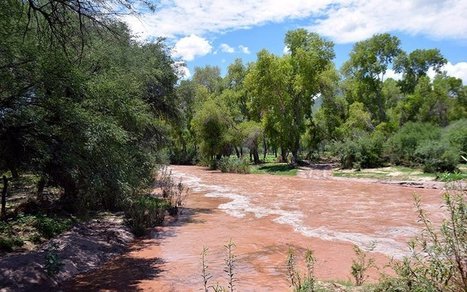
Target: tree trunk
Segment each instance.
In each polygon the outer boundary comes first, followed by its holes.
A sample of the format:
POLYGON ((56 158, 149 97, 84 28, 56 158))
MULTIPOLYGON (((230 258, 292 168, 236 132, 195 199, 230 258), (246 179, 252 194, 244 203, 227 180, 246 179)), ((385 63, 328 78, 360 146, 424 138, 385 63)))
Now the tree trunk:
POLYGON ((260 162, 258 151, 258 150, 256 147, 252 149, 253 155, 254 164, 259 164, 260 162))
POLYGON ((6 218, 6 200, 8 188, 8 180, 6 176, 4 174, 3 179, 3 187, 1 201, 1 218, 4 219, 6 218))
POLYGON ((281 153, 280 162, 287 162, 287 152, 285 148, 283 147, 281 147, 281 153))
POLYGON ((265 137, 263 140, 263 161, 266 162, 267 150, 267 145, 265 137))
POLYGON ((45 187, 46 181, 44 177, 41 177, 38 183, 37 188, 37 197, 36 197, 38 201, 42 201, 43 199, 43 191, 45 187))
POLYGON ((19 178, 19 174, 16 168, 14 167, 10 167, 10 171, 12 175, 12 178, 15 179, 19 178))
POLYGON ((292 165, 295 165, 293 166, 297 165, 298 161, 298 149, 295 149, 291 151, 292 153, 292 162, 291 160, 292 165))
POLYGON ((234 146, 234 147, 236 154, 237 158, 238 158, 242 157, 240 155, 240 153, 238 149, 237 146, 234 146))

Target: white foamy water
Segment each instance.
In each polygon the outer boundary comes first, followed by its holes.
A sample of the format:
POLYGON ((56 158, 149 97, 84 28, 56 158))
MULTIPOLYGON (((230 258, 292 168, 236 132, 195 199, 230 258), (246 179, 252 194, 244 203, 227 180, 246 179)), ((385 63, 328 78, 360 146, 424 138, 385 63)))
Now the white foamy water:
POLYGON ((274 216, 273 222, 289 225, 296 231, 307 237, 312 237, 330 241, 340 241, 349 242, 358 246, 363 249, 373 246, 372 250, 398 259, 408 255, 408 251, 407 244, 398 241, 393 238, 400 236, 410 236, 416 234, 417 229, 410 227, 392 227, 382 231, 378 231, 377 234, 369 234, 350 232, 345 232, 334 230, 324 227, 314 228, 307 226, 303 220, 305 216, 300 210, 284 210, 279 208, 280 204, 276 202, 270 202, 274 207, 267 207, 252 203, 250 199, 245 195, 241 194, 234 189, 204 182, 198 177, 179 172, 172 169, 173 178, 181 179, 181 182, 196 192, 203 192, 208 197, 226 198, 232 201, 218 205, 218 208, 230 215, 239 218, 244 218, 248 213, 258 218, 269 216, 274 216))

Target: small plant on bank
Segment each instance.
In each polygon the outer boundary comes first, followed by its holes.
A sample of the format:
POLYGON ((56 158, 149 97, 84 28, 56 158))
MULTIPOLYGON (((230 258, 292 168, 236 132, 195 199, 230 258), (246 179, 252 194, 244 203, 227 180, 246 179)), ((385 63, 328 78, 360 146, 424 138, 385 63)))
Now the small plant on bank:
POLYGON ((206 292, 210 291, 208 289, 208 283, 212 276, 208 271, 208 266, 206 262, 206 257, 208 252, 208 248, 206 247, 204 247, 202 252, 201 255, 202 270, 203 286, 204 291, 206 292))
POLYGON ((243 174, 250 173, 250 164, 248 160, 249 159, 244 158, 230 157, 223 157, 218 161, 217 165, 219 169, 221 172, 230 173, 239 173, 243 174))
POLYGON ((163 167, 159 172, 158 181, 160 187, 162 191, 162 197, 166 200, 169 205, 168 211, 171 216, 175 216, 179 214, 180 211, 183 206, 189 191, 189 189, 183 185, 180 180, 177 184, 173 179, 171 170, 170 172, 167 167, 163 167))
MULTIPOLYGON (((370 268, 375 267, 374 258, 368 258, 368 254, 366 252, 356 245, 353 246, 356 258, 352 260, 351 273, 354 279, 356 286, 362 286, 368 277, 367 272, 370 268)), ((369 249, 369 251, 374 250, 374 244, 372 244, 369 249)))
POLYGON ((225 267, 224 272, 226 272, 228 279, 228 287, 230 292, 234 292, 234 284, 237 280, 235 277, 235 272, 234 274, 235 266, 235 255, 233 254, 233 250, 235 247, 235 243, 231 240, 223 247, 225 247, 227 254, 225 260, 225 267))
POLYGON ((34 225, 40 234, 46 238, 49 239, 57 235, 62 233, 71 227, 72 223, 71 219, 57 218, 50 217, 43 215, 37 215, 34 225))
POLYGON ((314 273, 316 258, 315 258, 311 249, 307 249, 304 255, 306 267, 306 273, 302 275, 298 269, 297 266, 295 251, 290 247, 288 253, 286 264, 287 270, 287 275, 292 286, 295 291, 299 292, 312 291, 316 291, 316 279, 314 273))
POLYGON ((228 283, 227 288, 223 286, 218 283, 215 285, 209 285, 209 282, 212 277, 208 270, 208 266, 206 262, 206 259, 208 248, 204 247, 201 254, 202 274, 201 274, 203 281, 203 290, 206 292, 210 289, 215 292, 235 292, 235 282, 237 282, 237 278, 235 276, 235 271, 236 257, 233 251, 235 247, 235 244, 231 239, 224 247, 226 251, 226 255, 224 260, 225 264, 224 271, 227 276, 227 281, 228 283))
POLYGON ((147 195, 142 195, 138 197, 131 200, 126 210, 126 215, 128 218, 128 223, 133 233, 137 236, 141 236, 145 234, 147 228, 153 227, 159 225, 163 222, 167 208, 168 208, 168 204, 165 200, 157 198, 147 195))
POLYGON ((443 182, 452 182, 461 180, 467 178, 467 174, 464 174, 460 172, 451 172, 453 173, 447 172, 442 173, 437 175, 437 179, 443 182))
POLYGON ((444 195, 444 207, 447 212, 447 217, 442 224, 439 230, 436 230, 421 205, 420 197, 415 197, 416 207, 418 212, 419 220, 424 226, 422 233, 414 240, 409 245, 412 252, 411 256, 406 258, 403 262, 395 265, 395 270, 398 276, 398 284, 407 290, 414 291, 467 291, 467 215, 466 190, 450 191, 444 195))
POLYGON ((63 266, 63 264, 58 254, 58 244, 54 242, 52 242, 46 250, 45 253, 45 270, 49 276, 53 276, 57 274, 62 266, 63 266))

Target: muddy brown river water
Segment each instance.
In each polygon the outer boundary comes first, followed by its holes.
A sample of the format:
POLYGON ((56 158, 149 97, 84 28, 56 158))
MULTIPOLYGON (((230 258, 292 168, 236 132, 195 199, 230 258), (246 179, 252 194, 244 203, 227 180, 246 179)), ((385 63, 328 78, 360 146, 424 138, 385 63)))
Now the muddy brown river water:
MULTIPOLYGON (((307 247, 312 248, 317 259, 316 276, 322 280, 350 280, 350 266, 354 257, 353 244, 365 248, 375 246, 369 255, 375 258, 378 266, 383 267, 391 257, 399 259, 408 253, 406 241, 419 231, 413 198, 414 193, 421 195, 423 208, 429 212, 434 222, 441 221, 441 190, 421 189, 384 184, 340 180, 324 177, 320 179, 266 175, 254 175, 226 174, 194 166, 171 166, 174 176, 191 189, 184 212, 178 220, 154 230, 152 237, 136 242, 129 253, 109 263, 98 271, 77 278, 74 284, 75 290, 95 290, 198 291, 202 288, 201 267, 201 253, 204 246, 209 249, 206 258, 209 272, 213 275, 209 283, 227 285, 224 271, 225 245, 231 239, 235 244, 237 291, 291 291, 286 276, 285 263, 289 247, 296 249, 299 256, 307 247)), ((370 280, 378 277, 380 271, 372 270, 370 280)))

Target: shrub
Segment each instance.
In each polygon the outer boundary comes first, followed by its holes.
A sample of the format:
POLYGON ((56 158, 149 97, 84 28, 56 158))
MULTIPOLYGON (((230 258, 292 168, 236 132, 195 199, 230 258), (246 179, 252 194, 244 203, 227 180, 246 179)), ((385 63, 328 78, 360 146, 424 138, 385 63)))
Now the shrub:
POLYGON ((371 135, 365 134, 354 140, 347 139, 342 142, 337 142, 332 149, 333 153, 339 157, 342 168, 357 168, 355 169, 376 167, 380 166, 384 160, 382 159, 383 139, 381 135, 371 135))
POLYGON ((141 236, 145 234, 147 228, 153 227, 159 225, 163 222, 165 215, 166 210, 168 209, 169 205, 166 200, 149 196, 150 195, 142 195, 138 196, 131 201, 126 210, 126 215, 128 219, 128 223, 133 233, 137 236, 141 236))
MULTIPOLYGON (((368 278, 367 271, 371 268, 375 266, 374 262, 375 262, 373 258, 367 258, 367 253, 356 245, 355 244, 353 248, 356 255, 356 258, 352 260, 351 273, 355 281, 355 286, 361 286, 366 280, 368 278)), ((370 247, 370 251, 374 249, 374 244, 370 247)))
POLYGON ((393 163, 412 166, 416 160, 415 153, 419 145, 426 141, 434 141, 439 139, 440 135, 440 128, 431 124, 425 123, 420 123, 408 122, 393 135, 385 145, 385 150, 393 163))
POLYGON ((177 183, 173 180, 171 171, 169 171, 167 167, 162 167, 158 175, 158 183, 161 188, 162 192, 162 197, 169 204, 168 210, 170 215, 174 216, 178 215, 181 207, 183 207, 185 199, 188 194, 189 189, 182 184, 181 180, 177 183))
POLYGON ((414 240, 409 245, 412 252, 411 256, 407 257, 401 262, 396 263, 394 267, 397 277, 389 279, 381 283, 378 291, 465 291, 467 284, 467 217, 466 190, 444 194, 444 207, 447 215, 439 230, 436 230, 425 212, 421 207, 419 198, 416 198, 416 206, 420 221, 424 227, 420 235, 414 240))
POLYGON ((51 238, 61 233, 70 228, 72 222, 70 219, 58 218, 48 217, 44 215, 37 215, 34 225, 40 234, 46 238, 51 238))
POLYGON ((417 162, 418 160, 423 166, 424 172, 452 172, 456 169, 459 159, 460 155, 460 151, 455 147, 443 142, 424 141, 421 145, 418 146, 414 154, 417 162))
POLYGON ((219 169, 223 172, 236 173, 250 173, 250 166, 249 161, 245 158, 240 159, 236 157, 222 157, 218 162, 217 164, 219 169))
POLYGON ((19 247, 23 246, 24 242, 20 238, 16 237, 8 237, 0 236, 0 251, 12 252, 15 247, 19 247))
POLYGON ((443 129, 442 134, 442 140, 448 142, 452 145, 456 146, 460 149, 463 154, 467 154, 467 119, 461 119, 450 124, 450 125, 443 129))

